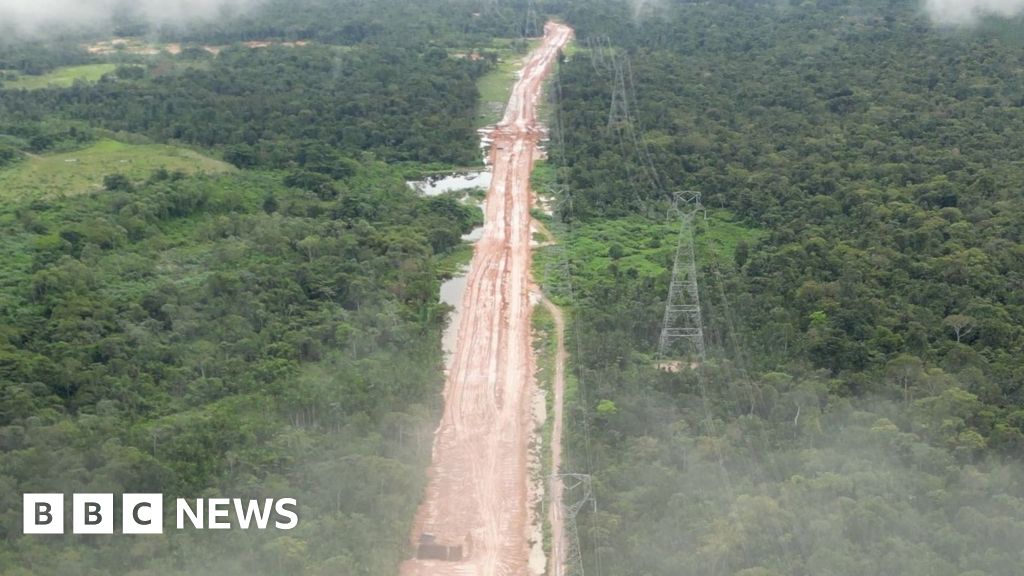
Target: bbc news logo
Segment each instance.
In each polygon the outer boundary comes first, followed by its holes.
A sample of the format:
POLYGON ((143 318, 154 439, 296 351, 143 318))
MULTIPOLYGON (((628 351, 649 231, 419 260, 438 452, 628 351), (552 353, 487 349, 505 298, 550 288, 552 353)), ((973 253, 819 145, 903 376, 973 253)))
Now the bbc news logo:
MULTIPOLYGON (((227 530, 236 527, 244 530, 253 527, 262 531, 272 525, 275 529, 290 530, 298 525, 297 502, 293 498, 252 500, 213 498, 190 500, 178 497, 175 507, 175 526, 179 531, 189 527, 196 529, 227 530)), ((72 534, 114 534, 116 513, 113 494, 88 493, 72 495, 72 534)), ((122 534, 162 534, 164 530, 163 495, 154 493, 141 494, 123 494, 121 498, 120 525, 122 534)), ((65 495, 58 493, 23 494, 23 534, 65 534, 65 495)))

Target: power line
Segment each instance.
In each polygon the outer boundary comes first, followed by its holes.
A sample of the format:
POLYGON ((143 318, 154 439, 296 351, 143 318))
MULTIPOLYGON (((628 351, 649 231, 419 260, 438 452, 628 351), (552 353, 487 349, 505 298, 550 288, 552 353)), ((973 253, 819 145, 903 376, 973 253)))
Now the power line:
MULTIPOLYGON (((651 189, 655 191, 654 196, 665 196, 665 189, 651 154, 639 119, 635 112, 638 105, 637 92, 630 58, 616 53, 609 44, 606 50, 603 41, 598 41, 601 55, 596 59, 592 56, 592 64, 596 67, 597 60, 607 63, 605 67, 611 77, 612 91, 607 128, 610 135, 613 131, 618 138, 622 150, 623 164, 632 181, 632 176, 627 149, 627 141, 631 144, 633 152, 642 173, 651 189)), ((638 210, 646 204, 635 189, 634 194, 638 210)))
MULTIPOLYGON (((680 352, 680 343, 686 343, 685 353, 700 362, 693 369, 699 387, 704 417, 704 433, 715 439, 719 433, 712 402, 710 380, 718 364, 706 362, 707 348, 695 253, 694 220, 698 213, 702 214, 706 233, 708 224, 699 192, 680 192, 672 194, 672 210, 680 219, 679 236, 658 349, 658 358, 663 362, 680 352)), ((639 106, 636 86, 630 60, 625 56, 619 56, 604 37, 587 38, 585 43, 590 52, 590 63, 595 72, 607 71, 611 75, 612 96, 607 129, 618 136, 626 160, 626 142, 631 142, 642 170, 656 196, 666 197, 666 190, 636 116, 639 106)), ((721 353, 727 358, 730 345, 738 365, 725 361, 721 365, 727 390, 738 400, 735 384, 745 385, 752 409, 756 400, 756 385, 750 374, 751 362, 740 340, 736 315, 729 301, 717 262, 712 265, 720 300, 728 343, 723 338, 721 353)), ((565 205, 569 212, 569 235, 573 235, 572 201, 566 172, 564 126, 562 118, 561 84, 559 75, 557 106, 560 150, 562 162, 558 174, 568 198, 565 205)), ((720 443, 713 442, 712 447, 721 477, 721 485, 730 502, 736 502, 736 490, 720 443)), ((574 320, 577 337, 577 368, 584 363, 579 340, 578 318, 574 320)), ((759 436, 764 454, 770 450, 770 443, 763 429, 759 436)), ((586 449, 589 470, 594 471, 587 430, 586 449)), ((594 566, 601 571, 601 556, 595 544, 594 566)), ((745 555, 749 550, 748 543, 742 540, 738 543, 745 555)), ((750 465, 761 470, 761 465, 754 458, 750 465)), ((768 464, 778 471, 776 462, 769 460, 768 464)), ((632 175, 627 162, 626 170, 632 181, 632 175)), ((584 413, 584 428, 589 421, 584 413)), ((591 537, 597 542, 597 535, 592 532, 591 537)), ((713 315, 710 301, 707 310, 713 315)), ((579 368, 582 392, 582 369, 579 368)), ((709 300, 714 300, 714 295, 709 293, 709 300)), ((783 551, 787 545, 778 544, 783 551)), ((784 541, 780 533, 778 543, 784 541)))
MULTIPOLYGON (((570 314, 575 346, 575 371, 580 404, 583 409, 582 418, 584 461, 585 470, 592 473, 595 467, 590 435, 587 389, 584 371, 583 352, 579 313, 580 307, 576 294, 569 252, 559 245, 560 251, 556 253, 563 262, 559 268, 565 272, 565 284, 571 304, 570 314)), ((558 65, 554 73, 555 125, 559 164, 556 174, 563 200, 559 206, 566 217, 561 219, 568 223, 563 235, 571 245, 575 232, 573 193, 569 185, 568 163, 561 78, 562 66, 558 65)), ((577 551, 565 567, 568 573, 583 575, 584 569, 576 516, 586 502, 591 502, 594 514, 590 515, 591 527, 591 547, 594 551, 594 565, 597 576, 602 576, 602 564, 596 541, 596 515, 598 503, 590 474, 580 474, 573 477, 586 478, 585 485, 586 498, 578 500, 576 508, 570 516, 568 508, 563 510, 571 546, 577 551)), ((563 491, 563 508, 565 503, 563 491)))
POLYGON ((677 247, 659 342, 658 360, 664 362, 675 355, 677 342, 684 341, 689 344, 687 352, 693 355, 700 363, 705 360, 706 353, 694 247, 693 222, 695 214, 703 211, 700 192, 687 191, 674 193, 672 211, 679 215, 680 223, 677 247))
POLYGON ((529 0, 527 8, 524 30, 524 36, 530 38, 541 36, 541 31, 539 23, 539 18, 535 0, 529 0))
MULTIPOLYGON (((562 556, 564 563, 561 567, 556 567, 556 572, 551 576, 585 576, 578 526, 576 520, 578 514, 589 504, 596 512, 596 501, 593 496, 592 477, 588 474, 564 473, 566 474, 551 474, 550 480, 552 484, 558 482, 562 483, 562 504, 563 524, 567 531, 565 540, 566 548, 562 556), (573 502, 567 505, 565 503, 570 496, 574 496, 573 502)), ((556 564, 560 558, 555 557, 556 564)), ((559 551, 553 551, 556 555, 559 551)))

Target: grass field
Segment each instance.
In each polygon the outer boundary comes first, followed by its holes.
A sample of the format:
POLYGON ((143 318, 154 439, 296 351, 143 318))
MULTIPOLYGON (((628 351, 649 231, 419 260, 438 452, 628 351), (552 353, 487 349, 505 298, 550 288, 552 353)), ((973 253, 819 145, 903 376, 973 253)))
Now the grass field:
POLYGON ((233 166, 188 149, 156 144, 133 145, 107 139, 81 150, 46 156, 34 156, 14 165, 0 170, 0 199, 18 199, 87 193, 101 189, 104 176, 115 173, 121 173, 134 180, 146 179, 154 170, 163 167, 171 171, 180 170, 190 173, 202 172, 211 173, 234 171, 233 166))
POLYGON ((36 76, 24 75, 15 80, 4 82, 2 87, 6 89, 26 89, 31 90, 49 87, 69 87, 78 79, 89 82, 96 82, 105 74, 112 72, 117 68, 115 64, 93 64, 59 68, 47 74, 36 76))
MULTIPOLYGON (((514 41, 506 39, 495 39, 491 46, 498 50, 500 55, 500 61, 496 67, 478 80, 477 84, 481 95, 477 119, 477 126, 482 127, 497 123, 502 116, 518 71, 522 65, 522 60, 526 53, 520 53, 516 50, 514 41)), ((540 41, 532 40, 527 48, 532 49, 538 45, 540 41)))
MULTIPOLYGON (((678 219, 651 220, 638 215, 612 220, 591 221, 579 224, 568 238, 563 228, 561 241, 567 243, 573 262, 573 282, 582 290, 614 290, 620 274, 648 280, 653 283, 665 280, 670 274, 678 242, 680 224, 678 219)), ((723 269, 733 269, 736 249, 741 241, 753 246, 764 236, 765 231, 744 226, 727 210, 708 211, 707 220, 700 213, 694 219, 694 235, 696 254, 699 268, 714 262, 723 269)), ((552 248, 542 248, 535 252, 534 275, 544 283, 550 283, 551 263, 556 253, 552 248)), ((564 305, 571 305, 566 295, 552 292, 547 295, 554 301, 564 305)))

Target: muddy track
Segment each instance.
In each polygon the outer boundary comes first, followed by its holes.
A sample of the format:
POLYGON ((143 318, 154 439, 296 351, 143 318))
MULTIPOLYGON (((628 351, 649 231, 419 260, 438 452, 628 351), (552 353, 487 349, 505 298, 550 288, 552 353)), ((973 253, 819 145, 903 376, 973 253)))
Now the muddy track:
POLYGON ((551 532, 551 555, 549 559, 548 576, 562 576, 565 572, 568 549, 567 537, 565 532, 563 507, 564 487, 561 479, 557 476, 562 466, 562 447, 564 424, 563 420, 565 396, 565 369, 567 357, 565 342, 565 320, 561 309, 545 298, 543 304, 552 317, 555 331, 556 347, 552 385, 553 398, 552 407, 553 415, 550 453, 551 457, 551 476, 548 486, 549 494, 548 519, 551 532))
POLYGON ((529 181, 544 130, 537 119, 537 107, 543 82, 561 50, 573 36, 571 28, 549 22, 542 45, 528 56, 508 103, 503 120, 490 132, 493 175, 487 198, 483 235, 476 246, 461 307, 457 339, 444 391, 445 409, 435 437, 427 491, 415 518, 411 544, 431 543, 425 555, 448 554, 460 560, 414 559, 402 563, 401 576, 438 575, 525 576, 530 574, 528 562, 530 543, 530 486, 528 452, 533 426, 532 399, 536 389, 531 341, 530 210, 532 203, 529 181))

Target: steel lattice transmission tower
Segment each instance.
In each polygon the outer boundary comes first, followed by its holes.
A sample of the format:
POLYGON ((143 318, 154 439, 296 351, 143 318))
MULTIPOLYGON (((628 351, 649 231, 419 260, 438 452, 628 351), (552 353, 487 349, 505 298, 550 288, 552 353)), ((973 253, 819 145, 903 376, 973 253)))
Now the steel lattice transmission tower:
POLYGON ((589 52, 592 66, 595 71, 607 69, 607 62, 611 53, 610 41, 607 37, 601 36, 597 37, 589 37, 584 40, 584 44, 587 48, 589 52))
POLYGON ((576 518, 580 511, 589 503, 596 511, 596 501, 593 496, 591 476, 586 474, 554 474, 549 477, 552 482, 559 481, 563 484, 562 508, 567 550, 564 555, 564 565, 556 568, 554 576, 584 576, 584 570, 578 529, 576 518), (567 503, 569 496, 575 497, 571 504, 567 503))
POLYGON ((659 360, 664 361, 676 355, 679 341, 687 342, 687 351, 701 361, 705 360, 705 346, 695 255, 693 228, 693 221, 697 213, 703 213, 700 192, 684 191, 673 194, 672 211, 679 215, 681 223, 678 242, 659 344, 658 353, 659 360))
POLYGON ((631 129, 632 118, 629 106, 629 93, 626 86, 625 64, 623 60, 612 55, 610 68, 613 75, 612 101, 609 113, 608 130, 619 129, 625 126, 631 129))
POLYGON ((528 3, 524 32, 524 36, 530 38, 538 37, 542 35, 539 22, 539 18, 535 0, 530 0, 528 3))

